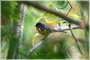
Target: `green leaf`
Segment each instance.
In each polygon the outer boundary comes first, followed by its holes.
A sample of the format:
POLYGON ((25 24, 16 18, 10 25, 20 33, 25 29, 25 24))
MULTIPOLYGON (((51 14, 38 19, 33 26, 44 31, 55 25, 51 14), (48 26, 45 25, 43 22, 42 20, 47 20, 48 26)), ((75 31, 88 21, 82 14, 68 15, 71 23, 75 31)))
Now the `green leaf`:
POLYGON ((59 20, 55 23, 60 23, 64 20, 59 20))
POLYGON ((66 0, 62 1, 55 1, 53 2, 55 6, 59 9, 62 9, 66 7, 68 3, 67 2, 66 0))
POLYGON ((51 3, 49 3, 49 7, 52 8, 54 8, 54 5, 51 3))

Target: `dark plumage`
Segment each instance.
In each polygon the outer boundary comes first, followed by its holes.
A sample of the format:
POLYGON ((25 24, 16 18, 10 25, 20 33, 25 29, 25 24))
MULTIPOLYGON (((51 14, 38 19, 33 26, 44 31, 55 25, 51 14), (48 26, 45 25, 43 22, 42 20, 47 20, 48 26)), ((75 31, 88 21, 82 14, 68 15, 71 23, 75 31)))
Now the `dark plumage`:
POLYGON ((38 22, 36 25, 36 27, 39 33, 44 35, 48 35, 49 33, 53 32, 53 28, 52 30, 51 27, 45 24, 38 22))

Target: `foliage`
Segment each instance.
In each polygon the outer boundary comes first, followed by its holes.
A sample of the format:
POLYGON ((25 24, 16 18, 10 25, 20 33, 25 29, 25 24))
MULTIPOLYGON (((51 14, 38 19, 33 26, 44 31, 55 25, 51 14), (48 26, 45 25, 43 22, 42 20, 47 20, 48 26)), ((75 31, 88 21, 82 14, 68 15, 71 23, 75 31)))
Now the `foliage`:
MULTIPOLYGON (((46 41, 32 52, 28 55, 28 58, 26 54, 30 52, 28 51, 33 48, 33 47, 39 43, 44 36, 40 34, 39 35, 35 27, 35 26, 37 22, 42 22, 47 23, 51 25, 53 25, 53 27, 64 27, 69 25, 71 23, 69 23, 65 21, 63 21, 63 19, 52 14, 45 12, 42 11, 32 7, 33 6, 27 6, 27 7, 24 23, 24 28, 22 34, 23 32, 23 38, 21 51, 19 52, 20 58, 24 58, 39 59, 37 58, 42 59, 42 58, 47 59, 48 58, 53 59, 58 59, 75 58, 82 58, 82 56, 78 50, 77 46, 76 45, 75 41, 70 32, 70 30, 64 31, 67 33, 60 32, 56 32, 49 34, 49 35, 46 39, 46 41), (74 54, 75 53, 77 54, 74 54), (76 55, 78 56, 75 56, 76 55)), ((1 8, 1 23, 2 21, 1 30, 2 30, 1 35, 1 37, 2 41, 1 39, 2 47, 1 45, 2 58, 6 58, 9 53, 8 52, 9 48, 16 54, 16 53, 17 52, 12 49, 17 49, 18 43, 17 45, 18 41, 18 38, 20 38, 15 35, 17 35, 16 28, 17 28, 19 23, 20 23, 20 12, 21 14, 20 8, 20 4, 18 2, 14 1, 2 1, 1 8), (10 44, 10 40, 12 44, 11 48, 9 47, 8 47, 10 44)), ((69 17, 70 17, 76 20, 81 20, 82 16, 81 14, 80 16, 81 10, 79 8, 78 3, 74 1, 70 1, 71 5, 67 2, 70 2, 66 0, 64 1, 38 1, 36 2, 44 6, 57 11, 66 15, 69 17), (72 8, 70 7, 72 6, 72 8), (69 9, 71 8, 71 10, 69 9), (70 10, 70 13, 69 11, 70 10)), ((87 41, 85 40, 88 35, 86 37, 85 35, 86 31, 79 29, 75 29, 77 30, 73 30, 73 33, 78 40, 79 40, 79 44, 81 49, 85 55, 82 55, 84 56, 86 55, 85 59, 86 58, 88 58, 88 51, 83 48, 86 48, 86 43, 88 40, 87 41)), ((70 25, 74 26, 73 24, 70 25)), ((85 7, 87 5, 86 3, 85 7)), ((86 12, 88 11, 86 10, 85 10, 86 12)), ((84 17, 87 18, 87 16, 84 17)))
MULTIPOLYGON (((14 31, 13 30, 15 28, 13 23, 16 21, 17 23, 19 19, 19 12, 21 11, 18 9, 19 8, 19 6, 17 2, 14 2, 12 1, 12 2, 9 2, 9 1, 2 1, 1 3, 3 4, 1 4, 1 21, 2 23, 1 23, 2 25, 1 25, 1 30, 2 32, 1 32, 1 38, 2 40, 1 41, 2 42, 2 46, 1 47, 2 47, 2 50, 3 52, 2 52, 2 55, 3 55, 3 53, 4 53, 5 56, 3 56, 3 58, 6 58, 7 56, 8 49, 9 47, 6 47, 6 51, 7 51, 5 54, 4 52, 5 52, 4 49, 3 49, 5 46, 9 46, 9 42, 10 42, 10 40, 13 40, 14 41, 14 38, 13 37, 16 36, 13 34, 14 31), (7 42, 7 44, 6 43, 3 43, 3 42, 7 42), (4 44, 5 46, 3 46, 4 44)), ((13 47, 14 45, 11 46, 13 47)), ((14 44, 14 43, 13 43, 14 44)), ((12 49, 13 49, 13 48, 12 49)))

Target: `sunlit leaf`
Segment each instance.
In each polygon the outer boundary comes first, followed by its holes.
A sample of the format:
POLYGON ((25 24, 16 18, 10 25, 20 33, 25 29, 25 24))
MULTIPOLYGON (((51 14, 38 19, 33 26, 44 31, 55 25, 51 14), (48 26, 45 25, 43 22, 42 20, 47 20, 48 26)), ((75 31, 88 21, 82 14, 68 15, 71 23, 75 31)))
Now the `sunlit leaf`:
POLYGON ((55 6, 59 9, 65 8, 67 5, 68 4, 67 1, 55 1, 53 2, 55 6))

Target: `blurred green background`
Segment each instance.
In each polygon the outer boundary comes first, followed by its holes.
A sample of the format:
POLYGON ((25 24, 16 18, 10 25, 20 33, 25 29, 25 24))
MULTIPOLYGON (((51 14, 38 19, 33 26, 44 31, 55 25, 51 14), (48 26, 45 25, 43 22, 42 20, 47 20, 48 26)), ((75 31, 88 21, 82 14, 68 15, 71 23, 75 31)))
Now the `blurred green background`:
MULTIPOLYGON (((57 32, 59 33, 54 33, 55 35, 54 34, 53 36, 53 32, 47 40, 50 40, 48 41, 47 41, 37 48, 36 47, 35 51, 31 52, 30 55, 26 56, 26 55, 33 46, 33 43, 37 44, 42 37, 44 37, 39 34, 38 36, 34 36, 39 33, 37 31, 35 27, 35 26, 37 22, 41 21, 40 18, 45 18, 52 19, 57 22, 57 26, 60 22, 60 25, 64 27, 67 26, 68 26, 69 23, 63 20, 63 19, 52 14, 47 13, 43 11, 37 9, 31 6, 26 6, 27 8, 25 13, 25 17, 20 17, 22 12, 21 11, 20 9, 21 3, 14 1, 1 1, 1 49, 0 47, 1 51, 1 59, 6 59, 7 57, 8 56, 13 59, 18 57, 15 57, 16 55, 20 57, 19 58, 23 59, 28 58, 37 59, 35 58, 44 59, 65 59, 69 58, 71 59, 73 58, 88 59, 88 51, 89 53, 88 48, 90 48, 86 46, 88 41, 88 32, 86 30, 82 29, 77 29, 73 30, 73 32, 76 38, 78 38, 80 47, 83 52, 83 54, 82 56, 78 50, 76 43, 70 32, 70 30, 65 31, 68 33, 57 32), (23 26, 24 26, 23 30, 22 34, 23 32, 22 38, 23 36, 22 41, 22 47, 20 52, 18 54, 17 52, 18 48, 16 47, 18 47, 18 43, 19 37, 17 37, 17 31, 16 27, 17 29, 19 22, 20 24, 20 18, 24 18, 24 22, 23 26), (12 41, 12 45, 11 43, 10 41, 12 41), (11 56, 8 55, 11 54, 11 56), (39 37, 40 35, 40 39, 39 37), (10 49, 10 53, 9 51, 10 49), (64 23, 65 22, 67 23, 64 23), (54 37, 56 38, 53 38, 54 37)), ((69 13, 68 16, 69 17, 70 17, 76 20, 82 20, 82 17, 87 25, 88 23, 87 24, 88 18, 88 3, 89 5, 88 1, 79 1, 81 2, 77 1, 69 1, 69 4, 67 0, 64 1, 38 1, 36 2, 43 5, 41 6, 45 6, 51 9, 55 10, 59 12, 67 15, 68 11, 69 13), (86 7, 82 7, 82 4, 80 3, 86 3, 86 7), (81 11, 83 10, 84 11, 83 15, 81 15, 81 11), (70 9, 71 7, 72 5, 72 9, 71 10, 70 9), (69 12, 69 10, 71 11, 69 12)))

